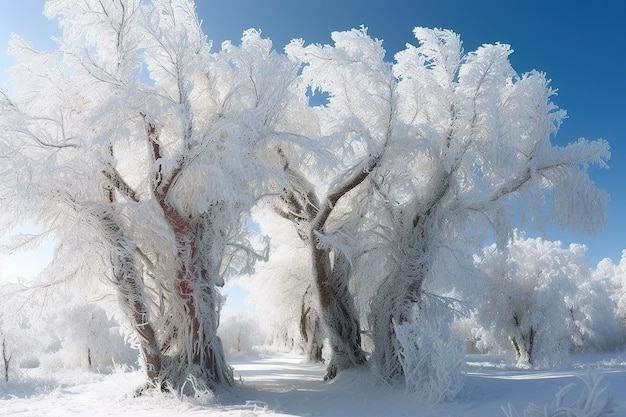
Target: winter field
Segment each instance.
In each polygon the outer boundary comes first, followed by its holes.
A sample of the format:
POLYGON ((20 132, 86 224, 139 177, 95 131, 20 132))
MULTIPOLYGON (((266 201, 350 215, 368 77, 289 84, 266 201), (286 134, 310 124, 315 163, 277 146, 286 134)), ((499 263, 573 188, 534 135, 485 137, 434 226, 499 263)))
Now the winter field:
POLYGON ((199 394, 194 398, 155 393, 136 398, 131 394, 145 379, 143 372, 119 369, 111 373, 95 373, 80 371, 50 374, 42 374, 33 369, 19 382, 0 385, 0 414, 15 416, 66 416, 70 415, 109 416, 242 416, 438 416, 488 417, 493 416, 595 416, 590 407, 586 412, 574 411, 570 414, 542 413, 556 406, 556 395, 570 385, 572 389, 564 397, 562 411, 578 403, 588 382, 600 378, 596 392, 590 396, 596 406, 604 406, 609 396, 613 398, 615 416, 626 416, 626 352, 597 355, 574 355, 569 365, 550 370, 520 369, 506 365, 503 357, 492 355, 468 355, 464 387, 455 401, 434 405, 422 404, 398 387, 390 387, 363 369, 353 369, 342 373, 332 382, 323 382, 324 365, 306 363, 300 355, 285 353, 258 355, 235 359, 231 362, 238 382, 237 387, 214 394, 199 394), (531 402, 541 408, 541 413, 531 414, 527 409, 531 402))

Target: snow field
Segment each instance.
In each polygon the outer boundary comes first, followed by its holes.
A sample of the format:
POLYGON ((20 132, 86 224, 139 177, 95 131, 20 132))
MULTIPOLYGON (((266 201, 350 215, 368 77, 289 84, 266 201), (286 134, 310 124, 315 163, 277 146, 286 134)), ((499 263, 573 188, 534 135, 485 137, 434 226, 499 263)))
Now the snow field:
MULTIPOLYGON (((238 383, 235 388, 214 393, 200 392, 194 398, 178 396, 172 393, 153 393, 137 398, 132 396, 132 391, 145 380, 142 371, 117 371, 107 375, 76 371, 53 374, 41 374, 32 369, 18 382, 0 385, 0 415, 13 416, 90 416, 207 416, 211 417, 308 416, 330 417, 335 416, 389 417, 396 416, 506 417, 505 410, 513 410, 521 417, 530 402, 543 408, 554 404, 556 394, 571 383, 576 385, 564 398, 565 405, 575 405, 585 386, 585 377, 591 375, 602 378, 599 387, 609 389, 596 395, 601 400, 609 394, 615 399, 615 416, 626 416, 626 361, 624 353, 593 355, 576 355, 569 366, 553 370, 519 369, 505 365, 502 357, 491 355, 468 355, 465 384, 456 400, 440 404, 424 404, 415 400, 400 387, 391 387, 375 377, 365 368, 349 370, 341 373, 332 382, 323 382, 324 365, 306 363, 300 355, 282 353, 234 359, 233 365, 238 383)), ((593 417, 598 414, 588 414, 561 415, 593 417)))

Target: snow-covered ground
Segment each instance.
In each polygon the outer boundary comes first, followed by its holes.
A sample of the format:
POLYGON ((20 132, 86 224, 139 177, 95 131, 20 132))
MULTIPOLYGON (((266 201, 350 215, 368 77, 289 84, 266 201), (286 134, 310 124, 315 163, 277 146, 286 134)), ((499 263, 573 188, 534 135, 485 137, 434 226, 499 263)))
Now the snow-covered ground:
POLYGON ((626 416, 626 353, 574 356, 569 366, 554 370, 523 370, 506 366, 499 356, 469 355, 464 389, 455 401, 436 405, 421 404, 398 387, 390 387, 372 377, 370 372, 359 369, 343 372, 332 382, 323 382, 324 365, 305 363, 301 357, 293 354, 277 354, 234 360, 235 377, 241 382, 237 387, 215 394, 199 395, 195 398, 180 398, 172 394, 154 393, 137 398, 132 397, 132 391, 143 382, 143 373, 118 371, 110 374, 78 372, 40 376, 34 369, 18 383, 0 381, 0 415, 21 416, 173 416, 254 417, 259 416, 448 416, 479 417, 506 416, 502 408, 514 407, 521 417, 529 402, 542 406, 553 404, 557 391, 573 382, 577 386, 564 398, 567 404, 575 403, 591 375, 602 377, 601 387, 607 387, 616 404, 616 416, 626 416))

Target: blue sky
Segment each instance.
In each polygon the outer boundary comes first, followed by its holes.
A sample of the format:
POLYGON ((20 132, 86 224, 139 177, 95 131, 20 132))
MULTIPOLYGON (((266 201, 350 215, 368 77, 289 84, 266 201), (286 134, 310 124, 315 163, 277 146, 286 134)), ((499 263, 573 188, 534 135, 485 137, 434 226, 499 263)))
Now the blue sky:
MULTIPOLYGON (((226 38, 237 44, 243 30, 253 27, 259 29, 274 42, 274 47, 280 51, 293 37, 302 38, 308 43, 329 43, 331 31, 367 26, 371 36, 381 39, 390 59, 408 43, 416 43, 411 30, 416 26, 449 28, 460 34, 466 51, 470 51, 482 44, 498 42, 510 44, 515 51, 511 57, 513 67, 520 73, 535 69, 546 72, 558 94, 554 99, 556 104, 567 111, 569 116, 555 139, 555 144, 564 144, 582 137, 589 139, 604 138, 610 142, 612 155, 608 170, 591 169, 590 173, 595 182, 612 196, 608 211, 609 222, 601 232, 590 238, 549 227, 546 237, 553 240, 582 243, 588 245, 590 261, 594 264, 606 256, 617 262, 626 246, 626 86, 624 60, 626 49, 626 26, 619 0, 600 1, 532 0, 521 2, 505 1, 429 0, 364 2, 360 0, 322 0, 306 2, 290 0, 198 0, 197 8, 205 33, 217 49, 226 38)), ((4 50, 12 32, 18 33, 42 49, 54 46, 49 38, 56 30, 56 24, 42 16, 44 0, 24 0, 5 7, 0 17, 0 44, 4 50)), ((11 64, 11 59, 0 53, 0 68, 4 69, 11 64)), ((6 74, 0 74, 0 86, 6 86, 6 74)))

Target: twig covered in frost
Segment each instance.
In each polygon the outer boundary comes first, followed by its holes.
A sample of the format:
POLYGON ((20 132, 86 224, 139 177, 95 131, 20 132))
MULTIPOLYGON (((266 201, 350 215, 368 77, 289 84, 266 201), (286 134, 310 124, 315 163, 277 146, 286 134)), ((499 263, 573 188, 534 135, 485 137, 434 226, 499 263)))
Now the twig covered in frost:
MULTIPOLYGON (((615 404, 612 397, 609 392, 608 385, 601 384, 603 378, 589 373, 587 376, 581 378, 585 385, 578 399, 574 404, 568 405, 565 401, 565 397, 576 387, 576 383, 571 383, 559 390, 555 396, 555 400, 554 404, 540 406, 530 403, 524 412, 524 417, 607 417, 615 415, 615 404)), ((507 408, 501 407, 506 417, 520 417, 516 410, 509 404, 507 408)))

